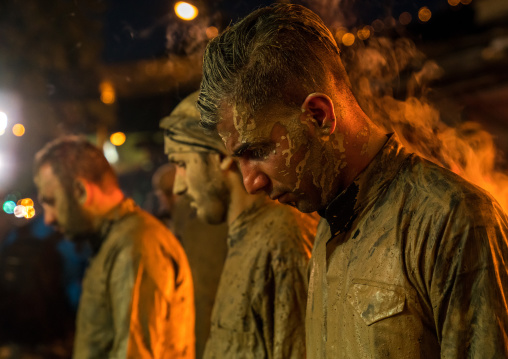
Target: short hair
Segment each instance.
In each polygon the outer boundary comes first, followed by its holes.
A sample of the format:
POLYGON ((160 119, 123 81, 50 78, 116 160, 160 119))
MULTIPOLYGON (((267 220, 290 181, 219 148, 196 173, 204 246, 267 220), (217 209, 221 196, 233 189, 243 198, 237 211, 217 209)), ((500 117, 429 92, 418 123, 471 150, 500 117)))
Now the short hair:
POLYGON ((267 105, 281 103, 291 106, 300 106, 308 94, 325 90, 324 86, 334 81, 342 81, 349 85, 346 73, 340 59, 338 46, 331 32, 317 15, 301 5, 287 4, 274 4, 274 5, 256 10, 209 42, 205 51, 203 66, 203 76, 197 106, 201 114, 201 125, 208 129, 214 129, 220 120, 219 113, 223 101, 232 101, 246 105, 250 111, 255 111, 267 105))
POLYGON ((79 177, 83 178, 97 185, 103 190, 107 190, 113 187, 118 187, 118 180, 116 174, 103 154, 101 150, 82 137, 74 136, 65 136, 48 143, 35 155, 33 170, 36 175, 41 167, 47 164, 51 166, 53 172, 68 194, 72 189, 74 180, 79 177))

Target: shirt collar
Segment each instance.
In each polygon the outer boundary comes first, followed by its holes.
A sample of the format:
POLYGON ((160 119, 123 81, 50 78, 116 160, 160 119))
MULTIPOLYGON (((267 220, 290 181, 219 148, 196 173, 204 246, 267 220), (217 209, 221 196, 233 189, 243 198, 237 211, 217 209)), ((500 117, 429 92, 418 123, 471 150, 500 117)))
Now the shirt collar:
POLYGON ((405 149, 395 134, 388 134, 389 138, 385 144, 369 164, 355 179, 351 184, 334 199, 328 205, 325 210, 318 213, 327 220, 331 230, 332 238, 341 233, 347 232, 366 202, 370 199, 376 198, 379 192, 388 185, 395 176, 402 163, 407 156, 405 149))

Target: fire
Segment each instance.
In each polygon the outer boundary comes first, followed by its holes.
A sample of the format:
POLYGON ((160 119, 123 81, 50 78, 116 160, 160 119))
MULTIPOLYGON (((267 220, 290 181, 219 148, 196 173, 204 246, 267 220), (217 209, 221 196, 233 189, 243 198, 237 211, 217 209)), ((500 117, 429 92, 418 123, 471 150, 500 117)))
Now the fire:
POLYGON ((492 135, 483 129, 480 124, 472 122, 464 122, 454 126, 445 123, 440 112, 425 96, 428 82, 440 76, 442 71, 436 63, 425 59, 412 42, 406 39, 400 39, 394 42, 385 38, 370 39, 369 45, 356 49, 354 55, 349 58, 345 55, 345 65, 348 67, 351 81, 361 106, 370 118, 390 132, 395 132, 408 149, 429 160, 451 170, 472 183, 486 190, 508 211, 508 175, 496 168, 498 155, 492 135), (404 100, 395 99, 390 85, 399 81, 399 72, 412 67, 416 63, 423 64, 420 71, 413 73, 407 84, 408 97, 404 100))

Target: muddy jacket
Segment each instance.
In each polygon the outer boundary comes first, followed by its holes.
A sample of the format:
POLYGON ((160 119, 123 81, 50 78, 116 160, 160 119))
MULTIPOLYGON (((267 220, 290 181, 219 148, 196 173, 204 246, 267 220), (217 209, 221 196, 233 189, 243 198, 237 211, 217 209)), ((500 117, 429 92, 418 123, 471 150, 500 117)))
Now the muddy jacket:
POLYGON ((194 310, 192 278, 185 254, 175 237, 156 219, 140 209, 130 199, 124 201, 108 215, 103 224, 98 251, 91 261, 83 282, 83 290, 78 310, 77 327, 74 350, 74 359, 100 358, 131 359, 160 358, 194 358, 194 310))
POLYGON ((508 218, 489 195, 450 172, 405 151, 393 135, 382 150, 354 182, 329 205, 324 215, 330 227, 321 226, 313 253, 307 314, 307 358, 508 358, 508 272, 508 218))
POLYGON ((268 202, 262 206, 255 207, 243 212, 230 227, 228 235, 228 253, 220 281, 212 316, 211 334, 206 346, 204 358, 230 359, 257 358, 305 358, 305 331, 304 327, 307 290, 306 269, 309 259, 317 222, 315 218, 302 214, 290 207, 268 202))

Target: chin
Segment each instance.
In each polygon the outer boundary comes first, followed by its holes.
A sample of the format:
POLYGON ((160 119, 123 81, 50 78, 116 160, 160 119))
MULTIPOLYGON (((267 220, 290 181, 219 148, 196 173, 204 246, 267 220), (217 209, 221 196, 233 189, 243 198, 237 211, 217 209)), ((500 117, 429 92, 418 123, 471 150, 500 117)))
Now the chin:
POLYGON ((298 211, 302 212, 303 213, 311 213, 316 211, 319 209, 318 206, 315 205, 305 201, 297 201, 294 207, 298 209, 298 211))

